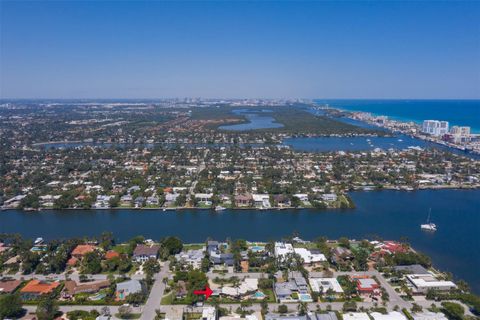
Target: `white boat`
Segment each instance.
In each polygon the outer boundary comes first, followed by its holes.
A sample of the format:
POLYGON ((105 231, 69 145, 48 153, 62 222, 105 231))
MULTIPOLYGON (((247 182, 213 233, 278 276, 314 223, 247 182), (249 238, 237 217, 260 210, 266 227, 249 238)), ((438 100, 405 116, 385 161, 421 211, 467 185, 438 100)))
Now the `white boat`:
POLYGON ((226 208, 221 206, 216 206, 215 209, 215 211, 221 211, 226 210, 226 208))
POLYGON ((435 223, 430 222, 431 209, 430 209, 427 220, 427 223, 425 224, 421 224, 421 229, 427 231, 431 231, 433 232, 437 230, 437 227, 435 223))
POLYGON ((39 245, 43 243, 44 241, 45 240, 41 237, 38 237, 34 242, 35 245, 39 245))

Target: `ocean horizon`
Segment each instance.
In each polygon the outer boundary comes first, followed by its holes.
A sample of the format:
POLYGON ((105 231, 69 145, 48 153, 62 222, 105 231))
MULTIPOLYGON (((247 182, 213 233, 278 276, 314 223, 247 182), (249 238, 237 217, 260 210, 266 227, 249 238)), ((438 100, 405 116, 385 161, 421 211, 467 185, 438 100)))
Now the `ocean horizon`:
POLYGON ((468 100, 464 99, 450 100, 427 99, 423 100, 419 99, 346 99, 315 99, 316 104, 327 104, 331 107, 351 111, 360 111, 369 112, 375 115, 383 115, 399 121, 413 121, 420 124, 424 120, 440 120, 449 121, 451 126, 455 125, 462 126, 470 126, 473 133, 480 133, 480 100, 476 99, 468 100))

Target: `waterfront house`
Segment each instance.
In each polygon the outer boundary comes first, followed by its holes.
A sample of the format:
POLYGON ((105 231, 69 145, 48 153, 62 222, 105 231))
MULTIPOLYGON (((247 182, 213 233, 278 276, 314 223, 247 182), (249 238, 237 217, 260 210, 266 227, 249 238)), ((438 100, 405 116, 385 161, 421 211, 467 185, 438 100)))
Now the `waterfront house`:
POLYGON ((158 197, 154 196, 149 196, 151 197, 147 197, 146 201, 146 205, 149 206, 158 206, 160 202, 158 197))
POLYGON ((145 202, 145 198, 141 196, 139 196, 134 199, 134 204, 135 208, 139 208, 143 207, 145 202))
POLYGON ((195 196, 195 198, 197 201, 206 205, 210 205, 213 203, 211 202, 213 195, 213 193, 196 193, 195 196))
POLYGON ((324 254, 323 254, 318 250, 311 250, 304 248, 294 248, 294 252, 302 258, 304 265, 316 265, 327 260, 324 254))
POLYGON ((22 299, 27 300, 31 300, 36 299, 45 294, 51 294, 54 290, 60 286, 60 282, 52 281, 53 282, 34 279, 28 282, 20 291, 22 299))
POLYGON ((270 202, 270 198, 268 194, 252 194, 253 203, 255 207, 260 208, 269 208, 271 207, 270 202))
POLYGON ((336 265, 340 264, 347 261, 348 260, 352 260, 353 256, 352 252, 348 249, 340 246, 338 246, 332 249, 332 253, 331 262, 336 265))
POLYGON ((251 206, 252 202, 252 196, 249 194, 238 194, 240 195, 235 195, 235 203, 236 207, 247 207, 251 206))
POLYGON ((117 301, 121 301, 127 299, 125 298, 131 294, 140 293, 144 291, 144 289, 141 282, 137 280, 129 280, 123 282, 117 283, 116 288, 115 296, 117 301))
POLYGON ((164 206, 169 207, 167 206, 172 206, 174 205, 177 198, 178 198, 179 194, 175 193, 166 193, 165 196, 165 202, 164 206))
POLYGON ((204 251, 203 249, 199 249, 197 250, 193 250, 183 251, 175 255, 176 260, 181 263, 181 264, 190 266, 194 269, 199 269, 201 266, 202 259, 204 258, 204 251))
POLYGON ((123 206, 131 206, 131 204, 133 200, 132 196, 129 194, 128 194, 120 197, 120 205, 123 206))
POLYGON ((321 197, 323 201, 329 202, 333 202, 337 200, 337 195, 333 193, 328 193, 330 194, 322 194, 321 197))
POLYGON ((96 209, 105 209, 110 208, 110 200, 112 197, 113 196, 105 195, 97 195, 96 201, 93 205, 92 207, 96 209))
POLYGON ((98 249, 96 246, 88 244, 80 244, 82 245, 77 245, 71 253, 71 256, 77 259, 77 260, 81 260, 87 253, 89 253, 93 252, 98 249))
POLYGON ((457 287, 452 281, 439 280, 434 276, 430 273, 426 274, 412 274, 405 276, 411 285, 414 293, 419 294, 426 294, 429 290, 444 291, 448 291, 457 287))
POLYGON ((293 196, 297 198, 302 202, 308 202, 308 194, 294 194, 293 196))
POLYGON ((278 195, 274 195, 273 198, 275 206, 280 207, 289 207, 291 206, 291 202, 287 195, 279 194, 278 195))
POLYGON ((133 260, 139 263, 142 263, 150 259, 157 259, 158 255, 158 252, 160 248, 158 245, 152 245, 138 244, 134 250, 132 258, 133 258, 133 260))
POLYGON ((415 265, 410 265, 394 266, 393 269, 404 274, 430 274, 429 271, 422 266, 418 264, 413 264, 415 265))
POLYGON ((120 256, 121 255, 117 252, 112 250, 110 250, 105 253, 104 258, 107 260, 111 260, 115 258, 119 258, 120 256))

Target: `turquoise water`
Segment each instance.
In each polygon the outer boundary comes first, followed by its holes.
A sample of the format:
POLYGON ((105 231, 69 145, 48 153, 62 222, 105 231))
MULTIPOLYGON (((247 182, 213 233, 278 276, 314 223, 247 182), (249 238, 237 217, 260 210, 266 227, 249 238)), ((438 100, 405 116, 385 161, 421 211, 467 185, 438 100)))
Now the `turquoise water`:
POLYGON ((244 210, 216 212, 212 210, 189 210, 174 212, 164 212, 160 210, 79 210, 45 211, 34 213, 13 210, 0 212, 0 232, 20 233, 29 238, 43 237, 47 239, 99 235, 104 231, 112 231, 119 240, 125 240, 140 234, 148 238, 159 239, 168 235, 180 236, 185 242, 201 242, 210 237, 221 240, 228 237, 232 239, 241 238, 253 241, 278 240, 297 231, 302 238, 309 239, 324 236, 334 239, 344 236, 355 239, 380 237, 384 239, 399 239, 406 236, 413 246, 431 256, 435 265, 443 270, 450 271, 458 277, 467 280, 477 293, 480 293, 480 273, 476 270, 480 263, 480 238, 478 234, 480 230, 480 190, 426 190, 414 192, 383 191, 379 192, 356 192, 351 195, 358 208, 350 210, 294 210, 270 211, 244 210), (426 221, 430 207, 432 211, 431 220, 438 225, 438 231, 434 233, 421 232, 420 225, 426 221))
POLYGON ((320 104, 328 104, 332 107, 337 107, 345 110, 370 112, 377 115, 386 115, 398 120, 421 122, 428 119, 447 120, 453 125, 460 125, 471 126, 475 132, 480 133, 480 100, 325 100, 319 99, 314 101, 320 104))

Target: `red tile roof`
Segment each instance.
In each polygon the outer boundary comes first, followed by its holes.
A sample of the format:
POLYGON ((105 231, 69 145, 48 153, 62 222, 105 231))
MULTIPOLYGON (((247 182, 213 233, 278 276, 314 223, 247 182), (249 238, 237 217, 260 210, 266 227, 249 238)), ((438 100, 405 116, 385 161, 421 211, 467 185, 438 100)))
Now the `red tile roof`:
POLYGON ((106 251, 105 258, 105 259, 109 260, 120 256, 120 254, 118 252, 111 250, 107 252, 106 251))
POLYGON ((57 288, 60 284, 59 282, 50 282, 42 281, 34 279, 27 283, 21 290, 22 293, 34 293, 43 294, 50 293, 57 288))
POLYGON ((84 245, 77 245, 77 247, 71 252, 72 256, 83 256, 88 253, 91 252, 93 252, 97 247, 93 245, 89 245, 88 244, 84 245))

